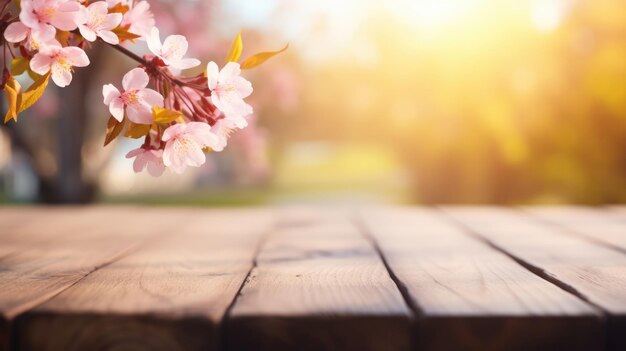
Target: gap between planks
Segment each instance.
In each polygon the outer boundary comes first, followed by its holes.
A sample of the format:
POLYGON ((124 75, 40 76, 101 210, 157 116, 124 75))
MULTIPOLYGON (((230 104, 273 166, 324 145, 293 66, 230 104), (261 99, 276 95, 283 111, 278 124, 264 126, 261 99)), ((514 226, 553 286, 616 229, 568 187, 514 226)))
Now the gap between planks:
POLYGON ((231 317, 231 313, 238 299, 241 295, 244 288, 250 278, 253 271, 259 265, 257 260, 260 252, 264 244, 272 233, 281 228, 281 223, 278 219, 274 221, 268 230, 260 236, 252 256, 251 265, 232 300, 226 309, 223 317, 218 329, 218 333, 220 340, 221 350, 229 350, 228 339, 228 331, 229 321, 231 317))
MULTIPOLYGON (((601 314, 593 307, 541 278, 515 260, 463 230, 443 216, 432 210, 398 207, 378 209, 384 213, 372 213, 360 218, 407 303, 412 309, 416 319, 414 341, 418 350, 462 349, 481 350, 493 349, 497 339, 502 343, 498 349, 551 349, 558 347, 581 349, 602 344, 601 314), (530 294, 524 289, 520 293, 510 292, 498 282, 503 272, 513 274, 520 284, 538 288, 541 295, 530 294), (462 247, 447 247, 446 251, 452 261, 437 254, 440 244, 462 237, 467 241, 462 247), (477 258, 488 259, 482 264, 461 272, 471 275, 464 278, 453 272, 460 263, 470 263, 477 258), (470 279, 476 273, 483 279, 482 288, 470 279), (579 336, 576 340, 562 337, 567 330, 579 336), (559 302, 558 308, 547 308, 545 302, 559 302), (433 246, 418 244, 422 240, 433 240, 433 246), (495 261, 502 265, 502 270, 493 271, 495 261), (495 299, 495 306, 488 303, 489 299, 495 299), (398 244, 404 239, 407 244, 398 244), (511 334, 504 340, 506 332, 511 334), (558 332, 552 336, 551 331, 558 332)), ((517 283, 514 278, 510 283, 517 283)))
POLYGON ((104 347, 115 341, 118 347, 141 346, 151 350, 190 349, 217 349, 220 341, 220 326, 225 311, 232 303, 253 261, 253 254, 259 245, 258 239, 267 232, 274 217, 270 211, 213 211, 187 211, 193 214, 176 232, 176 236, 166 236, 96 272, 36 309, 21 316, 18 320, 20 348, 24 350, 32 349, 49 350, 74 348, 81 349, 104 347), (46 338, 51 332, 55 338, 46 338))
POLYGON ((590 305, 600 313, 600 314, 605 315, 604 309, 600 306, 592 301, 585 295, 573 286, 549 274, 542 268, 522 258, 515 255, 478 232, 465 223, 446 212, 445 209, 437 208, 444 216, 462 230, 463 233, 483 243, 497 251, 507 256, 532 273, 563 290, 571 294, 590 305))
POLYGON ((612 213, 607 210, 603 212, 592 208, 581 206, 552 206, 548 207, 525 207, 519 208, 520 211, 548 226, 556 228, 563 232, 583 239, 589 242, 626 254, 626 222, 622 222, 618 213, 612 213))
POLYGON ((570 233, 557 226, 548 226, 543 222, 518 210, 490 207, 445 207, 441 210, 469 230, 520 261, 537 268, 543 278, 593 306, 601 312, 606 322, 606 346, 608 350, 626 350, 626 336, 623 332, 626 328, 626 302, 623 298, 626 288, 624 272, 626 268, 626 259, 621 252, 570 233))
POLYGON ((306 350, 408 350, 411 344, 409 327, 412 313, 372 244, 355 225, 347 214, 319 210, 311 211, 307 209, 282 211, 277 230, 266 237, 252 270, 228 315, 228 350, 290 350, 296 348, 306 350))

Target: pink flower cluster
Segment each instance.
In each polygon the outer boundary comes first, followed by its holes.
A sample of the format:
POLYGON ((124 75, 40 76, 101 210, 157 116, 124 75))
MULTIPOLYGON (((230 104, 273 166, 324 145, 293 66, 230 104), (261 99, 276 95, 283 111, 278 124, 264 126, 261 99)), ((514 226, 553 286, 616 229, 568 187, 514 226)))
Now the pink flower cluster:
MULTIPOLYGON (((0 27, 3 31, 5 56, 7 51, 13 58, 12 66, 17 66, 26 59, 28 66, 24 69, 36 82, 23 93, 11 74, 14 67, 4 69, 2 86, 11 102, 24 100, 20 94, 36 95, 32 90, 41 87, 50 78, 60 88, 70 84, 76 67, 86 67, 91 63, 85 51, 95 42, 99 41, 136 60, 139 65, 125 74, 119 87, 108 83, 102 87, 103 101, 111 113, 105 145, 126 130, 123 135, 133 138, 144 138, 143 146, 128 153, 127 158, 134 158, 134 170, 139 173, 145 169, 153 176, 160 176, 167 167, 180 175, 188 166, 198 167, 205 163, 205 151, 223 151, 232 132, 247 127, 247 119, 252 113, 252 107, 243 100, 253 92, 252 84, 241 76, 241 69, 254 67, 277 53, 261 53, 252 57, 241 65, 237 62, 241 52, 241 37, 237 36, 225 65, 220 69, 214 61, 209 62, 204 71, 192 76, 184 75, 180 72, 201 66, 201 60, 186 57, 189 44, 183 35, 169 35, 162 41, 148 1, 116 0, 97 1, 61 0, 22 0, 15 16, 8 12, 11 1, 7 0, 2 9, 0 27), (151 53, 141 57, 119 44, 137 40, 145 41, 151 53)), ((26 107, 15 105, 12 109, 18 112, 26 107)))

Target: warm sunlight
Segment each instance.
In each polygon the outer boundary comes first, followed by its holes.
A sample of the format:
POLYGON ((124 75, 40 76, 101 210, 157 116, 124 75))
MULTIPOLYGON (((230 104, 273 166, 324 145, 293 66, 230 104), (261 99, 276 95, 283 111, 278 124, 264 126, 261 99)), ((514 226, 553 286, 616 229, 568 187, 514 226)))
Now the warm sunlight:
POLYGON ((403 20, 419 28, 430 30, 434 30, 439 29, 444 26, 452 24, 460 19, 464 15, 474 6, 476 6, 477 0, 398 0, 396 1, 386 2, 385 6, 389 8, 394 15, 403 20))

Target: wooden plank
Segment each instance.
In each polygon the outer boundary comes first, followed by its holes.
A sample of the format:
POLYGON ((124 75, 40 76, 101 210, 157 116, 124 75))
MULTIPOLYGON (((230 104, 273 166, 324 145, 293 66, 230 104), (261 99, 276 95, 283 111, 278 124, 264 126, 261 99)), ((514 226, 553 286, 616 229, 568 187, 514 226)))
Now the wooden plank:
POLYGON ((289 215, 265 243, 257 259, 257 264, 243 288, 228 319, 227 330, 228 350, 406 350, 410 348, 410 312, 402 297, 372 245, 345 216, 320 213, 313 215, 289 215))
POLYGON ((550 207, 536 207, 524 208, 525 211, 534 215, 548 222, 561 227, 574 234, 580 235, 600 244, 612 247, 626 254, 626 221, 623 222, 605 211, 579 206, 552 206, 550 207))
POLYGON ((97 268, 107 264, 139 245, 153 233, 145 231, 144 227, 158 216, 164 224, 181 217, 168 215, 162 212, 145 212, 138 209, 123 207, 97 208, 62 210, 46 210, 44 215, 39 208, 31 213, 34 217, 25 222, 22 227, 16 227, 12 230, 3 230, 1 235, 4 249, 4 254, 0 260, 0 340, 1 348, 7 349, 10 337, 11 320, 21 313, 43 302, 72 285, 97 268), (121 228, 125 228, 125 234, 121 235, 121 228))
POLYGON ((564 233, 554 226, 549 226, 533 217, 518 211, 494 208, 445 208, 446 212, 483 237, 520 260, 545 278, 593 303, 609 313, 608 320, 608 349, 613 350, 626 350, 626 272, 626 256, 614 250, 590 242, 581 238, 564 233))
MULTIPOLYGON (((214 350, 219 347, 218 328, 223 315, 239 289, 251 267, 255 251, 262 236, 269 228, 273 220, 270 212, 257 210, 241 211, 224 211, 186 210, 191 217, 180 223, 166 236, 91 274, 37 308, 18 318, 17 331, 20 350, 67 350, 116 349, 177 350, 214 350)), ((162 225, 157 220, 150 228, 157 231, 162 225)))
POLYGON ((592 350, 603 344, 603 322, 595 309, 574 296, 535 275, 508 257, 465 233, 457 226, 433 210, 409 208, 381 208, 363 213, 364 223, 379 246, 391 270, 406 289, 418 312, 418 317, 415 332, 417 336, 419 350, 592 350))
POLYGON ((16 250, 21 250, 23 246, 27 247, 33 244, 34 241, 39 241, 41 237, 47 237, 53 239, 60 237, 64 234, 60 232, 64 226, 71 225, 76 226, 78 221, 82 221, 83 214, 87 212, 84 207, 49 207, 45 206, 37 207, 4 207, 0 208, 0 240, 3 244, 0 248, 0 258, 16 250), (45 227, 45 231, 40 229, 45 227))

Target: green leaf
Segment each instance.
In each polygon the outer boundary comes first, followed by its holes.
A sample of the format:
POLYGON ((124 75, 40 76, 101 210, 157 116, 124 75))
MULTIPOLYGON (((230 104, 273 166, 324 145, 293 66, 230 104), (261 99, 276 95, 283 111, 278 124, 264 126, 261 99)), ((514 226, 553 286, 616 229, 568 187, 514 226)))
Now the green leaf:
POLYGON ((227 56, 226 58, 226 62, 237 62, 239 59, 242 53, 243 47, 241 33, 240 31, 232 43, 227 56))
POLYGON ((290 44, 287 44, 284 48, 278 51, 268 52, 264 52, 258 53, 250 57, 243 62, 241 66, 242 69, 250 69, 258 66, 262 64, 266 61, 274 56, 279 54, 287 50, 290 44))

